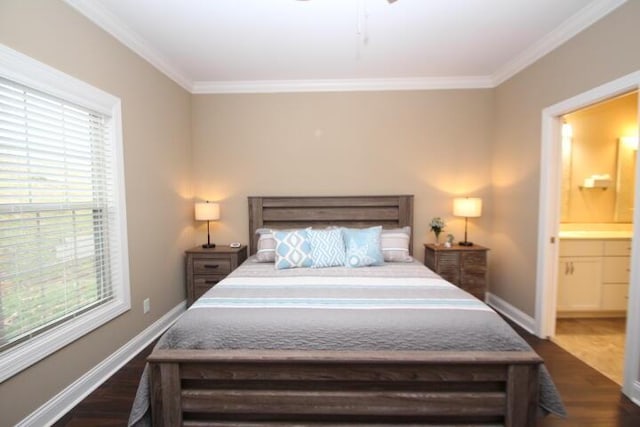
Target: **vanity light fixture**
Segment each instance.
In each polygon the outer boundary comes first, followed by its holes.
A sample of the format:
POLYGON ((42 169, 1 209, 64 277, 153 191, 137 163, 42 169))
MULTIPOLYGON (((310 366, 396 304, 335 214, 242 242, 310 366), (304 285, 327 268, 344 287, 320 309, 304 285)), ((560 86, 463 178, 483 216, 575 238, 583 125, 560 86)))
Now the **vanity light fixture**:
POLYGON ((638 136, 624 136, 620 138, 620 139, 624 145, 635 150, 638 150, 639 144, 639 140, 638 136))
POLYGON ((207 201, 205 202, 199 202, 195 203, 195 219, 201 221, 207 221, 207 243, 202 245, 203 248, 215 248, 216 245, 211 243, 210 238, 210 221, 220 220, 220 207, 218 203, 211 203, 207 201))
POLYGON ((458 243, 463 246, 473 246, 472 242, 467 241, 467 236, 468 218, 473 217, 480 217, 482 212, 482 199, 473 197, 463 197, 461 198, 455 198, 453 202, 453 215, 456 216, 465 218, 465 236, 464 241, 458 243))

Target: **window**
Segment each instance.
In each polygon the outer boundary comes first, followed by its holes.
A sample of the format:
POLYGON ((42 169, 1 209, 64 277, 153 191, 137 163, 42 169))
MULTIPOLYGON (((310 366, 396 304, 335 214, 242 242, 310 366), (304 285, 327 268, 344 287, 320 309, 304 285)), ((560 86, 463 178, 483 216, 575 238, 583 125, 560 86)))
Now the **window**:
POLYGON ((129 295, 121 152, 119 101, 109 95, 5 48, 4 62, 0 50, 0 381, 15 373, 125 311, 129 308, 129 295), (15 64, 29 67, 21 72, 29 79, 16 75, 15 64))

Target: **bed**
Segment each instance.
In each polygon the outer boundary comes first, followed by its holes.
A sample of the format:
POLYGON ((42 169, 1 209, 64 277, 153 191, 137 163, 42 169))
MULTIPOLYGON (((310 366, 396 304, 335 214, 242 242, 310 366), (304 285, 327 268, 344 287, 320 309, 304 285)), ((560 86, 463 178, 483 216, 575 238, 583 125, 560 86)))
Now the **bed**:
MULTIPOLYGON (((275 271, 272 264, 258 263, 254 256, 195 303, 163 337, 149 357, 130 419, 136 425, 177 426, 227 425, 242 426, 275 425, 409 425, 442 424, 533 426, 540 411, 564 414, 564 408, 540 357, 494 312, 483 303, 441 279, 416 261, 359 269, 336 267, 321 272, 302 269, 275 271)), ((413 225, 413 196, 325 197, 249 197, 250 254, 256 254, 258 228, 292 228, 336 226, 361 227, 376 225, 393 228, 413 225)))

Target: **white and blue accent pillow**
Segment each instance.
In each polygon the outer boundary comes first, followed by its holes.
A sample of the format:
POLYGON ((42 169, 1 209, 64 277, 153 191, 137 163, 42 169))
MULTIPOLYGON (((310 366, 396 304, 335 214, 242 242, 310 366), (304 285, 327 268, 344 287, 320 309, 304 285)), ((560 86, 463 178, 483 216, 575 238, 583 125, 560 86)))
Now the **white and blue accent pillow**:
POLYGON ((311 246, 307 230, 294 230, 292 231, 274 231, 273 234, 276 242, 275 255, 275 269, 284 269, 300 267, 312 267, 311 246))
POLYGON ((341 266, 345 264, 345 246, 341 229, 333 229, 329 230, 309 230, 308 233, 311 246, 311 253, 313 261, 312 268, 323 268, 328 267, 341 266))
POLYGON ((342 230, 346 249, 345 265, 348 267, 358 267, 382 265, 384 264, 383 254, 381 248, 381 235, 382 227, 378 226, 365 229, 352 229, 346 228, 342 230))

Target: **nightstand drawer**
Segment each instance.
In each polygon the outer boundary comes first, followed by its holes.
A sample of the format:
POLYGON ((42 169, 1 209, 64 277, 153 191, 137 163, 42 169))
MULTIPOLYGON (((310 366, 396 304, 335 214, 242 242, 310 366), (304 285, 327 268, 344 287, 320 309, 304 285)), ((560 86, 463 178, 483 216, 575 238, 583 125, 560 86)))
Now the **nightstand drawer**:
POLYGON ((486 270, 487 260, 486 253, 482 252, 464 252, 460 255, 462 255, 461 265, 462 269, 481 269, 486 270))
POLYGON ((232 248, 227 246, 218 246, 213 248, 208 248, 196 247, 186 251, 186 284, 187 306, 193 304, 195 300, 201 296, 223 279, 243 262, 247 259, 247 247, 232 248))
POLYGON ((202 259, 194 258, 193 262, 193 266, 194 274, 220 274, 225 275, 231 272, 231 261, 228 259, 204 258, 202 259))
POLYGON ((459 272, 455 271, 450 271, 448 272, 442 272, 438 273, 443 279, 453 284, 458 284, 460 280, 459 272))
POLYGON ((486 270, 482 270, 472 271, 464 271, 461 273, 460 288, 470 293, 480 299, 484 301, 486 286, 486 270))
POLYGON ((488 270, 487 256, 488 248, 477 245, 469 246, 454 245, 450 247, 430 244, 425 244, 425 265, 433 270, 443 278, 480 299, 484 300, 485 295, 487 288, 487 268, 488 270))
POLYGON ((209 288, 215 285, 227 276, 223 275, 194 275, 194 285, 197 287, 205 287, 209 288))
POLYGON ((222 280, 227 276, 223 275, 194 275, 193 279, 194 283, 194 299, 197 299, 222 280))
POLYGON ((460 258, 459 253, 455 252, 450 252, 446 253, 439 254, 437 267, 437 272, 440 274, 444 274, 459 270, 459 266, 460 258))
POLYGON ((460 288, 464 290, 480 300, 484 302, 485 300, 485 288, 484 284, 477 284, 473 286, 461 286, 460 288))
POLYGON ((437 265, 435 269, 438 274, 443 278, 448 281, 452 283, 458 283, 459 279, 459 253, 452 252, 448 253, 439 254, 438 261, 437 265))

